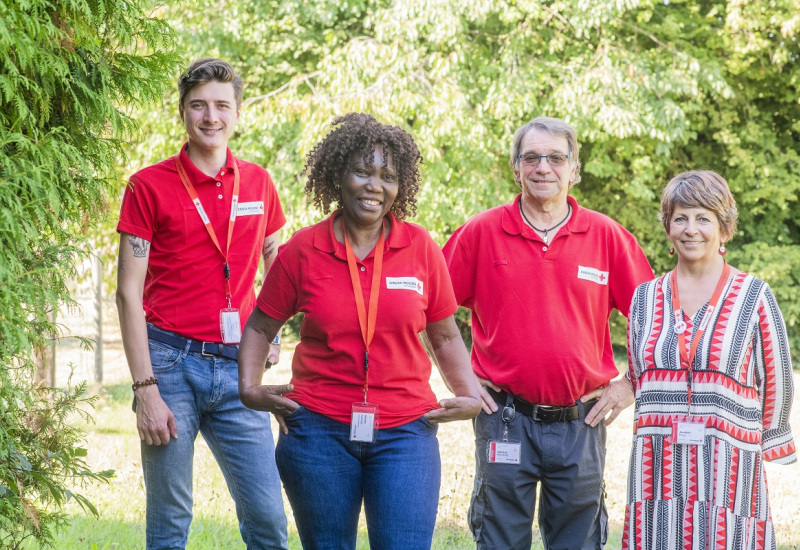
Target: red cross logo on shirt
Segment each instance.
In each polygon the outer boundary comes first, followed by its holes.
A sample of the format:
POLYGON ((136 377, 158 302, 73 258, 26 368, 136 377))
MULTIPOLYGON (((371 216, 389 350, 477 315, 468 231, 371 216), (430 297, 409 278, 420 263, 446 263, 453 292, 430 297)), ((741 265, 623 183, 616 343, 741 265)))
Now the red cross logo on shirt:
POLYGON ((599 277, 599 279, 601 282, 605 280, 607 278, 601 273, 599 277))

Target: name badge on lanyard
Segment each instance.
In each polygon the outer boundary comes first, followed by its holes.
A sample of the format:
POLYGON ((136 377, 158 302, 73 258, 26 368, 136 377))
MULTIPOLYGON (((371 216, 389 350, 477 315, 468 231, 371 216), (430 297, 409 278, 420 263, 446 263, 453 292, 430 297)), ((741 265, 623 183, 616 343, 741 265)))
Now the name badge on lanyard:
POLYGON ((377 414, 378 404, 355 402, 352 407, 351 423, 350 440, 364 442, 374 442, 377 428, 377 414))
POLYGON ((680 306, 677 278, 676 273, 673 269, 670 280, 671 286, 672 304, 674 316, 674 330, 677 335, 681 370, 686 370, 687 386, 687 415, 674 415, 671 420, 672 427, 671 436, 671 442, 675 444, 692 445, 704 445, 706 424, 704 419, 700 416, 691 416, 693 369, 693 365, 697 350, 706 329, 709 325, 720 300, 730 273, 730 266, 724 262, 724 267, 714 291, 687 351, 686 335, 688 331, 684 319, 684 313, 680 306))
POLYGON ((671 441, 676 444, 697 445, 703 445, 705 438, 705 423, 703 419, 698 417, 694 417, 683 416, 672 418, 672 428, 671 441))
POLYGON ((227 306, 220 309, 220 334, 223 344, 238 344, 241 339, 241 320, 238 308, 232 307, 232 294, 230 282, 230 266, 226 255, 230 252, 233 231, 237 215, 240 184, 240 176, 237 164, 234 160, 234 183, 227 237, 227 245, 225 251, 223 251, 209 218, 202 205, 196 190, 189 179, 178 155, 175 159, 176 167, 181 180, 195 207, 213 243, 223 258, 223 273, 225 281, 225 294, 227 306))
POLYGON ((487 446, 487 461, 490 463, 519 465, 521 457, 521 441, 508 440, 508 425, 516 417, 516 410, 512 403, 505 406, 501 413, 501 418, 504 424, 502 438, 502 440, 489 440, 487 446))
POLYGON ((363 402, 353 404, 351 414, 351 423, 350 440, 364 442, 374 442, 378 423, 378 405, 367 401, 369 373, 369 350, 371 342, 374 336, 381 277, 385 236, 385 220, 382 226, 380 236, 375 248, 372 283, 370 290, 369 312, 365 304, 354 253, 348 239, 343 216, 342 219, 342 231, 345 244, 347 259, 362 338, 365 344, 364 366, 365 380, 363 388, 364 396, 363 402))

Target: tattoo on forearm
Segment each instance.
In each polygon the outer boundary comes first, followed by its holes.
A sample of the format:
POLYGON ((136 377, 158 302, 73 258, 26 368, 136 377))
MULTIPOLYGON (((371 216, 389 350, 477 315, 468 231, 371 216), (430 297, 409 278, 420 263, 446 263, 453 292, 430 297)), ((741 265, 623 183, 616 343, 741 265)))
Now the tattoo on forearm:
POLYGON ((273 255, 275 246, 275 240, 271 240, 269 241, 265 241, 262 252, 262 255, 265 261, 269 259, 273 255))
POLYGON ((129 241, 132 247, 134 257, 146 257, 150 243, 146 240, 140 237, 130 236, 129 241))

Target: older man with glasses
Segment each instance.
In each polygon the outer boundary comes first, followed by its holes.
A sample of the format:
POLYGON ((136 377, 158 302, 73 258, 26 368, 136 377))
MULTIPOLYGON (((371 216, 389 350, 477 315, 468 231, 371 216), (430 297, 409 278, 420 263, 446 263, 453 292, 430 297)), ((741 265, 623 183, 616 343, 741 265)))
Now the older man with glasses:
POLYGON ((537 487, 540 483, 539 524, 545 549, 600 549, 607 538, 607 520, 603 497, 603 474, 605 455, 605 427, 634 401, 629 382, 618 379, 611 346, 608 321, 612 308, 627 315, 634 289, 654 275, 636 239, 620 225, 604 215, 581 207, 567 192, 580 181, 579 149, 574 128, 559 119, 540 117, 517 129, 511 150, 510 165, 521 192, 512 202, 481 213, 456 231, 443 248, 459 304, 472 310, 472 366, 482 387, 483 410, 475 421, 477 471, 468 520, 479 550, 530 550, 537 487))

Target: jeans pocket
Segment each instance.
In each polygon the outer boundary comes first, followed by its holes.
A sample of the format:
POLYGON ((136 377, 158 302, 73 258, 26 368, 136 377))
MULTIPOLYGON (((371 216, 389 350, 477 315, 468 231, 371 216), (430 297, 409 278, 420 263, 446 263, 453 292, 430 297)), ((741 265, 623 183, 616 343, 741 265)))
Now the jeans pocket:
POLYGON ((148 343, 150 358, 154 373, 167 371, 180 362, 183 354, 181 350, 150 340, 148 343))
POLYGON ((297 420, 301 413, 306 408, 299 404, 298 408, 297 408, 288 415, 284 416, 284 421, 289 421, 289 422, 297 420))
POLYGON ((438 424, 435 423, 428 419, 427 416, 424 415, 418 419, 428 428, 431 429, 437 429, 438 431, 438 424))

